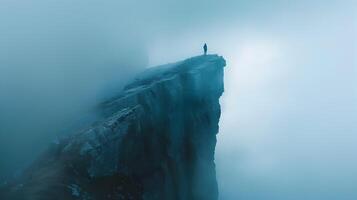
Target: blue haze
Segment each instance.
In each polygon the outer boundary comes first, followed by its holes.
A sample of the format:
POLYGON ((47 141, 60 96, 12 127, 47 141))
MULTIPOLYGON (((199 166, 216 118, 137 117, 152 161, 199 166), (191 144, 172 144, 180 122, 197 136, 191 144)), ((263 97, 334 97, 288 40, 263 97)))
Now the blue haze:
POLYGON ((71 1, 41 0, 19 1, 1 0, 0 8, 0 177, 6 177, 36 157, 57 134, 57 130, 66 126, 89 109, 104 96, 117 89, 114 85, 119 85, 131 74, 142 68, 136 66, 163 64, 202 53, 201 47, 205 41, 208 45, 208 53, 221 53, 227 60, 226 77, 226 91, 221 100, 222 110, 216 157, 220 196, 222 200, 302 200, 350 200, 357 198, 357 160, 354 155, 357 150, 357 69, 356 62, 357 28, 356 3, 351 0, 280 1, 248 1, 236 0, 218 1, 200 0, 164 1, 160 0, 146 1, 71 1), (103 88, 112 88, 109 92, 103 88))

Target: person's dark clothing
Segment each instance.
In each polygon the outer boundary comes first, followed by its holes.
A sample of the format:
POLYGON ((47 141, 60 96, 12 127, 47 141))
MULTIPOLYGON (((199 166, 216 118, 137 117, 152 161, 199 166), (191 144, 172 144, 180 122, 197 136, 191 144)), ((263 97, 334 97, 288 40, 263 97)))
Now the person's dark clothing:
POLYGON ((203 47, 204 51, 204 55, 208 54, 207 53, 207 47, 206 42, 203 47))

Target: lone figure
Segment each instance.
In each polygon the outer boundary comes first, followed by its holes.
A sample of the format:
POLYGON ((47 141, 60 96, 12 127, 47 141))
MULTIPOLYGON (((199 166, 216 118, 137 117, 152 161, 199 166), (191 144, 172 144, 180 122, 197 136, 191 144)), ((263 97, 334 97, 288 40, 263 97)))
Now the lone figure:
POLYGON ((207 55, 207 44, 205 43, 203 47, 204 51, 204 55, 207 55))

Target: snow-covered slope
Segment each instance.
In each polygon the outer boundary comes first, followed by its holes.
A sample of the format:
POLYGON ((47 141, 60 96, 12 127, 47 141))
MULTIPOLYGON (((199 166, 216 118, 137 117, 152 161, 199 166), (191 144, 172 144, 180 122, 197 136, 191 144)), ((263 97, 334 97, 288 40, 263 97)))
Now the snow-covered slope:
POLYGON ((98 108, 103 118, 86 129, 79 132, 52 145, 19 179, 9 183, 3 187, 1 199, 111 199, 120 199, 197 200, 211 200, 219 198, 215 173, 214 154, 220 114, 219 98, 223 92, 223 68, 226 62, 223 58, 216 55, 208 55, 195 57, 176 63, 151 68, 147 70, 126 86, 124 90, 113 98, 102 103, 98 108))

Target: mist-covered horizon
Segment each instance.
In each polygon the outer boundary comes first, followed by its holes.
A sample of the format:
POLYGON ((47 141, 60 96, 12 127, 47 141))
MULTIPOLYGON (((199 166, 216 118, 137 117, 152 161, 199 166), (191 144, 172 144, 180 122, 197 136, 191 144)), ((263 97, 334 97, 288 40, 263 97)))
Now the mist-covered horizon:
MULTIPOLYGON (((257 13, 251 14, 258 18, 245 23, 238 22, 230 26, 216 26, 209 32, 202 28, 193 34, 180 37, 177 42, 172 42, 174 37, 169 36, 152 51, 153 56, 149 57, 156 63, 155 57, 161 58, 164 49, 177 45, 183 47, 188 43, 198 45, 202 36, 208 41, 209 49, 223 55, 227 60, 227 67, 225 71, 225 92, 221 100, 222 110, 216 153, 217 173, 221 199, 247 199, 251 200, 266 199, 313 199, 355 199, 357 195, 355 185, 357 185, 356 169, 357 161, 353 156, 357 139, 356 132, 357 95, 356 36, 356 16, 347 4, 322 4, 311 6, 307 2, 299 4, 307 6, 296 10, 283 6, 266 18, 259 18, 257 13)), ((186 53, 183 49, 179 57, 185 57, 186 53)))
POLYGON ((274 200, 299 199, 357 199, 357 160, 353 155, 356 151, 357 71, 356 60, 357 30, 356 4, 353 0, 337 1, 300 1, 296 2, 275 0, 267 2, 234 0, 220 1, 164 1, 156 0, 149 2, 125 1, 48 1, 42 0, 16 1, 2 0, 0 4, 0 91, 0 180, 10 177, 36 157, 54 139, 90 110, 100 101, 116 92, 133 75, 147 66, 163 64, 202 54, 202 43, 208 43, 208 52, 221 54, 228 61, 225 73, 225 93, 221 99, 222 113, 216 151, 217 174, 221 200, 247 199, 251 200, 270 199, 274 200))

